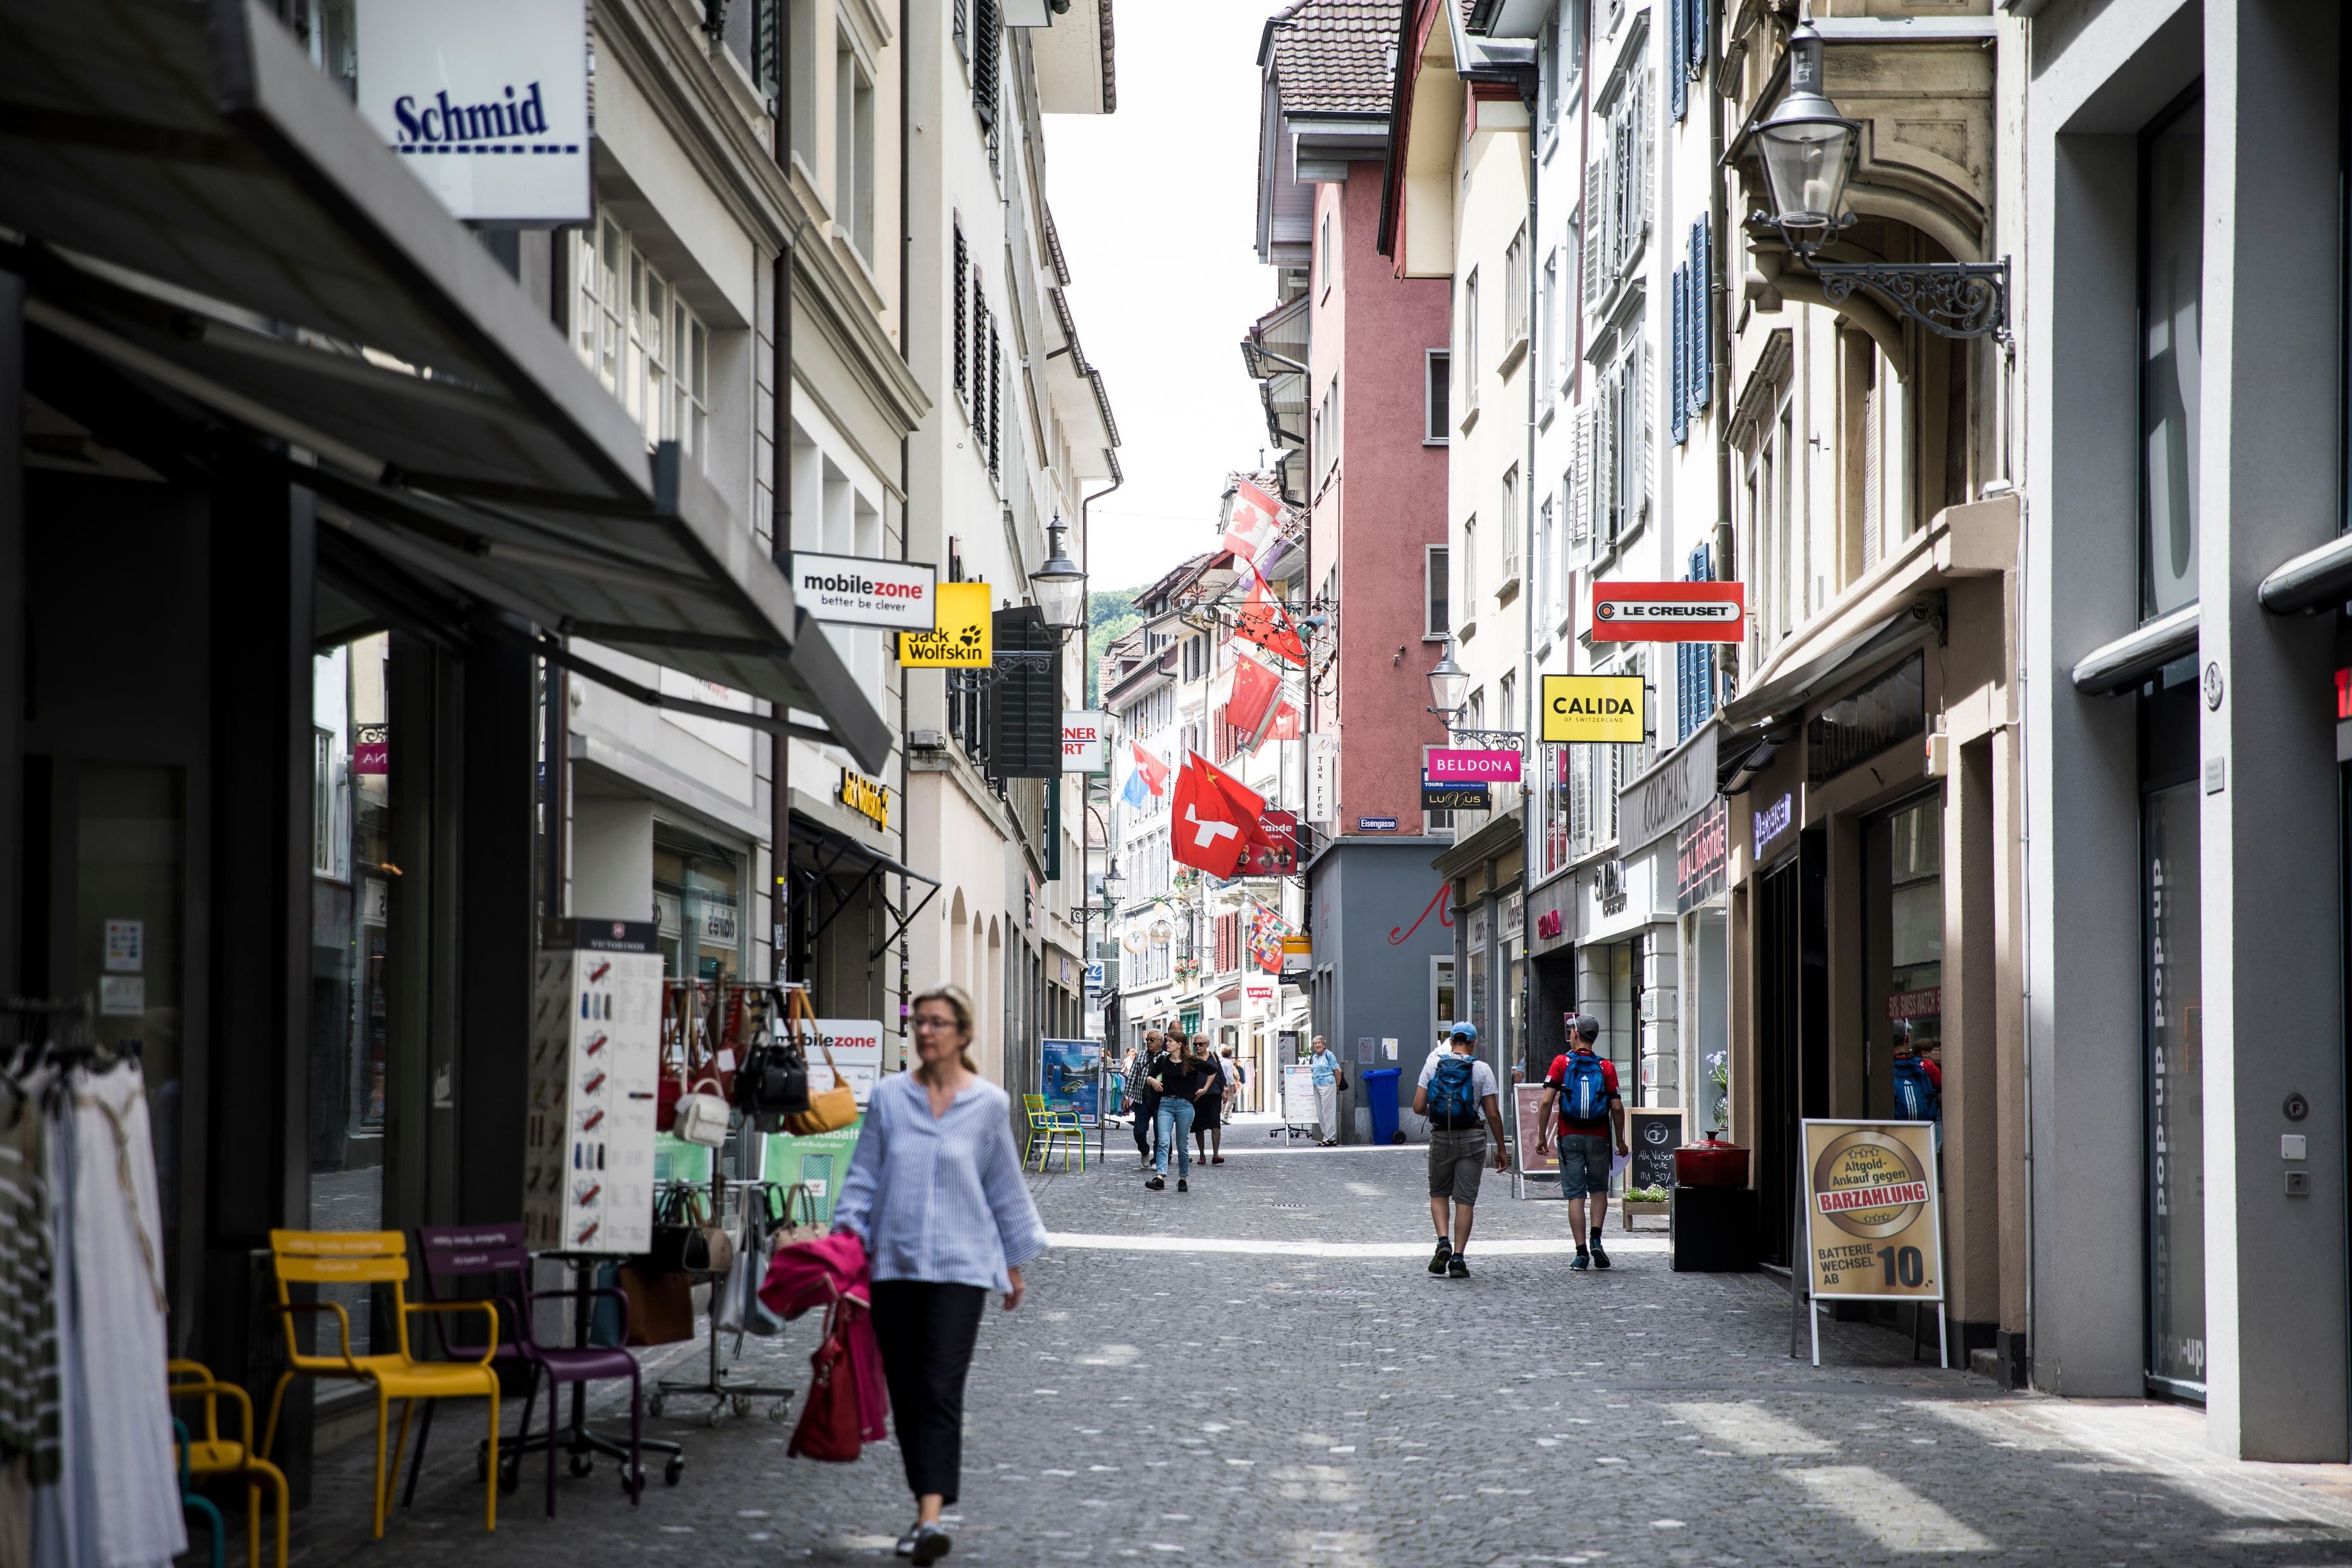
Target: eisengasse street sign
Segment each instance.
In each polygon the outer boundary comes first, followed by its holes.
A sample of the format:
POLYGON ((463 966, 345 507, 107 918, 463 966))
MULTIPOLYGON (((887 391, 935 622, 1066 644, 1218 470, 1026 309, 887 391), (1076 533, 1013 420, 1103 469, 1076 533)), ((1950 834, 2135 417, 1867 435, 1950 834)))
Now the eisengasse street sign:
POLYGON ((1739 643, 1744 638, 1744 586, 1738 582, 1601 582, 1593 586, 1591 637, 1593 641, 1739 643))
POLYGON ((1642 676, 1596 675, 1547 675, 1542 678, 1541 740, 1547 742, 1606 742, 1639 744, 1646 737, 1645 681, 1642 676))

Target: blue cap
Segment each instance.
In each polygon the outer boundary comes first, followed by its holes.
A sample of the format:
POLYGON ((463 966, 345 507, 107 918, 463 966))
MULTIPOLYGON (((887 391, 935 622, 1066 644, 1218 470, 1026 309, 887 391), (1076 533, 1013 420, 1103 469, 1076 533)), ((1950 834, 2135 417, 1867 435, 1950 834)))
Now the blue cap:
POLYGON ((1465 1021, 1454 1023, 1449 1033, 1454 1037, 1462 1037, 1475 1041, 1478 1037, 1478 1031, 1475 1025, 1465 1021))

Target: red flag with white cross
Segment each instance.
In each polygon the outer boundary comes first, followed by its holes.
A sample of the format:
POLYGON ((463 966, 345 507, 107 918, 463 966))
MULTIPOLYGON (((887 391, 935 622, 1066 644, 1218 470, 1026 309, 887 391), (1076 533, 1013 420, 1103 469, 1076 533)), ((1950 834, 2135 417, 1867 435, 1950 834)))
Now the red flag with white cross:
POLYGON ((1265 803, 1260 796, 1195 753, 1190 752, 1177 777, 1172 802, 1171 855, 1178 863, 1192 866, 1223 879, 1234 877, 1247 847, 1261 835, 1260 821, 1265 803))

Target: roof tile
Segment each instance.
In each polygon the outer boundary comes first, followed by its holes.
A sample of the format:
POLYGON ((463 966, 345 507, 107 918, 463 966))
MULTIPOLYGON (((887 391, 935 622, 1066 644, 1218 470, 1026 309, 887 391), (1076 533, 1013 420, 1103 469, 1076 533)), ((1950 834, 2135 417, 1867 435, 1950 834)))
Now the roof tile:
POLYGON ((1274 71, 1285 112, 1387 115, 1391 104, 1393 66, 1389 53, 1398 35, 1404 0, 1299 0, 1274 18, 1274 71))

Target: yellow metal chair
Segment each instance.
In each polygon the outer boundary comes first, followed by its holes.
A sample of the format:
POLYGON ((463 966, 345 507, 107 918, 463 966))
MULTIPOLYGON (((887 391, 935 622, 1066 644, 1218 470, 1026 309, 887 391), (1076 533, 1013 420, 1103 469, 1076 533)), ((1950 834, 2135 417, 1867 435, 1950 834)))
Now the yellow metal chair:
POLYGON ((488 1401, 486 1529, 495 1531, 499 1414, 498 1374, 489 1363, 499 1342, 498 1310, 488 1300, 406 1303, 404 1288, 410 1269, 402 1232, 313 1232, 273 1230, 269 1237, 289 1365, 276 1384, 260 1451, 271 1455, 286 1389, 299 1374, 372 1384, 376 1394, 376 1447, 373 1525, 375 1537, 382 1538, 388 1502, 396 1489, 398 1468, 417 1401, 456 1397, 485 1397, 488 1401), (359 1356, 352 1354, 349 1315, 340 1302, 295 1302, 288 1287, 301 1284, 391 1284, 394 1301, 395 1352, 359 1356), (411 1355, 407 1321, 412 1313, 478 1311, 489 1321, 486 1345, 477 1362, 426 1362, 411 1355), (294 1331, 297 1314, 331 1312, 339 1323, 340 1351, 334 1355, 304 1354, 294 1331), (392 1472, 385 1466, 390 1403, 404 1401, 398 1440, 392 1444, 392 1472))
POLYGON ((1066 1172, 1068 1168, 1070 1139, 1076 1141, 1080 1171, 1085 1170, 1086 1146, 1083 1122, 1075 1112, 1049 1110, 1042 1094, 1032 1093, 1022 1096, 1031 1132, 1024 1154, 1024 1169, 1033 1152, 1036 1156, 1036 1167, 1042 1173, 1057 1141, 1061 1142, 1066 1172))
POLYGON ((287 1568, 289 1545, 289 1495, 283 1473, 253 1447, 253 1412, 250 1398, 241 1387, 217 1381, 204 1365, 194 1362, 177 1360, 168 1363, 169 1397, 175 1403, 184 1398, 202 1399, 201 1436, 189 1440, 184 1452, 193 1477, 239 1476, 247 1477, 248 1568, 261 1568, 261 1494, 265 1485, 273 1491, 278 1568, 287 1568), (217 1416, 218 1402, 225 1398, 236 1404, 238 1413, 236 1438, 222 1437, 217 1416))

